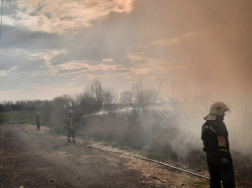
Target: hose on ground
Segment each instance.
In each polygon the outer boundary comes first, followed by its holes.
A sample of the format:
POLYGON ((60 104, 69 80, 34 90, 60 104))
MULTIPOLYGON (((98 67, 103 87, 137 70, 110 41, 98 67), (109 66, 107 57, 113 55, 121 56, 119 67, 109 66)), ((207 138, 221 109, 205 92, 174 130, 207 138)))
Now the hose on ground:
POLYGON ((79 141, 79 142, 82 146, 86 146, 91 148, 103 151, 106 151, 114 153, 119 154, 125 155, 137 158, 148 161, 160 164, 165 166, 168 167, 181 171, 186 173, 191 174, 195 176, 196 176, 209 180, 210 178, 203 176, 199 174, 194 173, 180 168, 170 165, 167 164, 159 161, 154 160, 139 156, 129 154, 120 152, 113 151, 109 150, 105 150, 100 148, 97 148, 92 146, 81 144, 83 143, 79 141))
MULTIPOLYGON (((158 161, 154 160, 139 156, 129 154, 115 151, 107 150, 95 147, 88 145, 83 144, 80 140, 79 143, 83 146, 89 147, 95 149, 102 151, 105 151, 113 153, 118 154, 124 155, 132 157, 137 158, 148 161, 163 165, 167 167, 169 167, 186 173, 202 178, 209 180, 211 179, 209 178, 196 173, 185 170, 171 165, 169 165, 165 163, 158 161)), ((56 135, 55 131, 53 129, 53 133, 56 135)))

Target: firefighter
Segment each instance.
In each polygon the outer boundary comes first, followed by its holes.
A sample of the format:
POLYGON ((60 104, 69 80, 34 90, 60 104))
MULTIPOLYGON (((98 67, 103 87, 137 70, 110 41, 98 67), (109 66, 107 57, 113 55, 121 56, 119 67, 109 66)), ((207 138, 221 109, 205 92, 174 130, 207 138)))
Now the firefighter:
POLYGON ((37 130, 40 130, 40 120, 39 113, 37 113, 36 116, 36 120, 37 130))
POLYGON ((75 133, 77 125, 76 119, 75 119, 73 114, 73 110, 69 110, 68 113, 68 117, 65 123, 66 129, 67 129, 68 143, 71 143, 70 137, 72 137, 72 143, 75 143, 75 133))
POLYGON ((204 118, 205 122, 202 127, 202 133, 201 138, 203 141, 203 151, 206 152, 206 157, 210 175, 210 188, 221 188, 221 181, 222 181, 224 188, 235 188, 235 182, 234 171, 233 167, 232 160, 229 148, 228 133, 225 123, 223 122, 226 111, 229 111, 229 108, 224 103, 220 102, 216 102, 211 105, 210 109, 210 113, 204 118))

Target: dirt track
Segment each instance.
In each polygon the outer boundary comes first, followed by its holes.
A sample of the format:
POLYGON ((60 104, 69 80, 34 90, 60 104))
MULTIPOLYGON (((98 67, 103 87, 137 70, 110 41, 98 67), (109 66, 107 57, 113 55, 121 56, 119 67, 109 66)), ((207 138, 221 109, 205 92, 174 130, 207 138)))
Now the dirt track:
MULTIPOLYGON (((183 181, 176 178, 177 172, 171 172, 162 179, 158 176, 148 175, 152 172, 145 172, 137 169, 144 169, 140 166, 147 166, 149 164, 138 159, 133 159, 108 152, 104 152, 90 148, 81 146, 79 143, 73 144, 66 143, 66 138, 60 136, 56 136, 45 133, 47 128, 42 127, 42 131, 37 131, 34 125, 4 125, 0 127, 0 187, 43 187, 113 187, 117 188, 122 187, 168 187, 172 188, 181 187, 189 187, 184 183, 189 177, 183 174, 184 178, 183 181)), ((160 167, 159 170, 155 164, 150 164, 152 169, 156 169, 157 173, 162 173, 160 170, 167 171, 167 169, 160 167)))

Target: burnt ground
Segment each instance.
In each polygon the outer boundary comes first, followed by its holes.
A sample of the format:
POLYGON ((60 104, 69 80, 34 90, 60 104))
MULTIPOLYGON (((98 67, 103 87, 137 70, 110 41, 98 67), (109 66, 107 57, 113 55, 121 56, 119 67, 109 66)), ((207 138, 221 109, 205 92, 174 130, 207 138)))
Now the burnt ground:
POLYGON ((48 128, 42 127, 42 131, 37 131, 35 126, 29 125, 20 125, 11 124, 0 126, 0 187, 23 187, 63 187, 113 187, 117 188, 124 187, 164 187, 168 188, 185 187, 189 187, 188 181, 193 178, 189 175, 170 170, 157 164, 144 161, 130 157, 97 150, 88 147, 82 146, 78 143, 74 144, 70 144, 66 143, 67 139, 65 137, 52 135, 47 133, 48 128))

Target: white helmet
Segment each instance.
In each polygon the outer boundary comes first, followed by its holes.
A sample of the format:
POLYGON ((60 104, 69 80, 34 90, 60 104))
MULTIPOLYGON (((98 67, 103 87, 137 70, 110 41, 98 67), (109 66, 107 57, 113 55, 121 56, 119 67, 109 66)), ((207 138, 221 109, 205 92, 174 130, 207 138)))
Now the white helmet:
POLYGON ((221 116, 223 116, 225 112, 225 111, 229 111, 229 109, 226 104, 225 104, 221 102, 216 102, 212 104, 210 108, 210 112, 211 114, 215 114, 221 116))
POLYGON ((68 112, 68 115, 73 115, 73 110, 70 109, 68 112))

